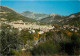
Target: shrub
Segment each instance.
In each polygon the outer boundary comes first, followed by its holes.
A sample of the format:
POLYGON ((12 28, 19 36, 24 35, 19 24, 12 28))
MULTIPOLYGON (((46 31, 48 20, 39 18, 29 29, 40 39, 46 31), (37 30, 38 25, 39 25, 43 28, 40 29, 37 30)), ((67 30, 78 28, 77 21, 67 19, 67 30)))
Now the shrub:
POLYGON ((49 40, 43 43, 40 43, 38 46, 34 47, 32 51, 31 50, 33 56, 34 55, 44 55, 42 54, 47 55, 52 55, 58 53, 59 53, 60 47, 60 45, 58 44, 54 44, 53 41, 49 41, 49 40))

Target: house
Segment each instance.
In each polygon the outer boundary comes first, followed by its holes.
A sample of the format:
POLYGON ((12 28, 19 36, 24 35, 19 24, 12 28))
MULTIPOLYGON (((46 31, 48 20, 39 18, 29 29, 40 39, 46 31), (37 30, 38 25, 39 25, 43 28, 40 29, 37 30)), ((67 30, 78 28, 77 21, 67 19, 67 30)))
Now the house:
POLYGON ((74 29, 69 30, 72 31, 74 31, 74 29))
POLYGON ((30 30, 29 33, 35 33, 35 30, 30 30))
POLYGON ((39 31, 39 34, 43 34, 44 32, 43 31, 39 31))

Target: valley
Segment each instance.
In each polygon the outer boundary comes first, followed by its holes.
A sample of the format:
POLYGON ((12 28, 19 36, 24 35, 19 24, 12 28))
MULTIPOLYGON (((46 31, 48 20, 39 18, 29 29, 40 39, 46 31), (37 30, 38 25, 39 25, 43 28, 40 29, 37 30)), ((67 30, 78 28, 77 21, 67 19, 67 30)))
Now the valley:
POLYGON ((54 56, 67 55, 65 56, 72 55, 79 55, 80 53, 80 12, 69 15, 68 16, 56 14, 55 13, 49 14, 41 13, 37 13, 29 11, 24 11, 26 12, 19 13, 12 9, 6 6, 4 6, 0 5, 0 42, 1 40, 0 44, 1 48, 0 49, 1 54, 0 55, 5 56, 3 55, 10 56, 36 56, 41 55, 39 56, 44 56, 48 55, 49 56, 49 55, 54 56))

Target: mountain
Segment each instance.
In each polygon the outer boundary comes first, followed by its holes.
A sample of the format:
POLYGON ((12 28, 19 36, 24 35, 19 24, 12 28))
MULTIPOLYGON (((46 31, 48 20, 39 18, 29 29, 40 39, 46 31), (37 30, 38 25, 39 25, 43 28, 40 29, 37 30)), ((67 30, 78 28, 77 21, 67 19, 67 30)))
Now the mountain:
POLYGON ((80 12, 76 13, 70 15, 65 18, 66 19, 61 22, 63 24, 67 24, 76 26, 80 27, 80 12))
POLYGON ((40 20, 40 22, 42 22, 50 24, 55 24, 60 22, 63 21, 66 16, 55 14, 53 13, 51 14, 47 17, 40 20))
POLYGON ((5 19, 9 21, 21 20, 29 22, 31 22, 36 21, 27 17, 25 17, 11 8, 8 8, 10 7, 0 5, 0 20, 3 19, 5 19))
POLYGON ((75 13, 68 16, 65 16, 52 13, 53 14, 51 14, 47 17, 40 20, 40 22, 42 22, 50 24, 57 24, 66 25, 64 24, 73 25, 79 27, 80 27, 80 12, 76 13, 75 13))
POLYGON ((44 18, 50 16, 48 14, 40 13, 35 13, 30 11, 26 11, 22 13, 21 14, 25 16, 36 20, 40 20, 44 18))

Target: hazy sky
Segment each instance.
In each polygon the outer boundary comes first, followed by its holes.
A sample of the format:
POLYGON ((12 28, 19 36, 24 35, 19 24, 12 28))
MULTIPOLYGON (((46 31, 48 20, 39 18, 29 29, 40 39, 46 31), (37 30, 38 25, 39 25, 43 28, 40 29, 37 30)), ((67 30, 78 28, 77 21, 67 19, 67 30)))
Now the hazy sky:
POLYGON ((23 0, 25 1, 21 0, 1 0, 1 5, 7 6, 12 8, 17 11, 21 13, 21 12, 25 11, 29 11, 38 12, 50 14, 50 13, 54 13, 62 15, 69 15, 75 13, 80 12, 80 1, 76 0, 72 0, 68 1, 68 0, 63 1, 59 0, 53 1, 55 0, 25 0, 27 1, 23 0))

